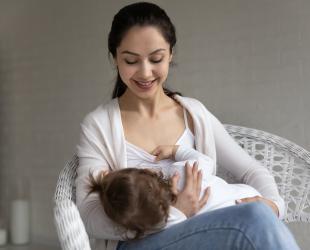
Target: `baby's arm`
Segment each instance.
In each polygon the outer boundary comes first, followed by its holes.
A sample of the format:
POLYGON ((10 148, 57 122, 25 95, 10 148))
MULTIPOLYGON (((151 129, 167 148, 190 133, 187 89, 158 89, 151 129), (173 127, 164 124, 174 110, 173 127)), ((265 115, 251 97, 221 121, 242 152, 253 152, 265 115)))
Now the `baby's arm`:
POLYGON ((176 152, 175 157, 175 161, 176 161, 173 165, 178 166, 182 165, 183 167, 185 164, 185 162, 189 162, 190 165, 193 165, 195 161, 196 162, 198 163, 198 169, 204 170, 203 171, 203 178, 206 180, 210 181, 210 179, 214 170, 214 160, 209 157, 195 150, 195 149, 183 146, 179 146, 178 150, 176 152))
POLYGON ((195 150, 195 149, 183 146, 179 146, 178 149, 177 149, 174 157, 176 161, 190 161, 194 160, 199 162, 200 161, 207 162, 211 162, 212 160, 211 158, 195 150))
POLYGON ((187 161, 191 161, 191 162, 195 161, 204 165, 208 165, 213 164, 213 160, 209 157, 191 148, 179 145, 161 145, 156 148, 152 153, 152 154, 156 156, 155 161, 157 161, 165 159, 170 159, 174 160, 178 162, 187 161))

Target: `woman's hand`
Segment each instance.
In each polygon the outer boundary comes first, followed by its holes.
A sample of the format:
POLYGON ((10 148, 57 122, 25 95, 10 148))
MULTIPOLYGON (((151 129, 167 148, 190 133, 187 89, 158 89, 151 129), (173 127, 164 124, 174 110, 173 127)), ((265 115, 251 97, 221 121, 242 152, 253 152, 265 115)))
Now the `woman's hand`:
POLYGON ((177 190, 177 184, 179 179, 179 175, 175 174, 172 178, 172 190, 177 196, 177 200, 174 206, 181 211, 188 217, 190 217, 194 215, 206 204, 209 197, 210 192, 210 188, 205 189, 201 199, 199 199, 201 191, 202 173, 198 169, 197 162, 194 163, 193 167, 190 166, 188 162, 185 164, 186 172, 186 176, 185 185, 182 191, 177 190))
POLYGON ((259 201, 263 202, 268 205, 270 206, 277 216, 278 218, 279 216, 279 212, 278 208, 274 202, 270 200, 263 197, 257 196, 253 197, 245 198, 237 200, 236 199, 236 204, 240 204, 246 202, 252 202, 259 201))

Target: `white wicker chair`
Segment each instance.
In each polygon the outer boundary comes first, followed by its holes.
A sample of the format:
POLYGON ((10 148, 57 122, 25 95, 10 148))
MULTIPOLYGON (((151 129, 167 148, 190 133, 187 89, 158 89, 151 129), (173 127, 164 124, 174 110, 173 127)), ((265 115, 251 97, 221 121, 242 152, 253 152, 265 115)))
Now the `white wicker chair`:
POLYGON ((78 165, 78 158, 75 154, 71 161, 67 163, 64 169, 60 173, 56 188, 55 196, 54 199, 55 203, 54 212, 55 223, 59 239, 62 249, 67 250, 91 250, 90 242, 83 223, 78 210, 75 204, 76 198, 75 177, 76 179, 76 169, 78 165))
MULTIPOLYGON (((246 151, 270 171, 274 177, 279 189, 280 195, 284 198, 286 207, 286 214, 285 221, 288 222, 300 221, 305 222, 310 222, 310 153, 301 147, 283 138, 266 132, 250 128, 231 125, 225 125, 226 129, 229 133, 238 143, 246 151)), ((236 181, 230 175, 222 169, 218 167, 218 175, 231 183, 236 181)))
MULTIPOLYGON (((225 125, 226 129, 235 140, 251 155, 256 159, 270 171, 276 180, 281 196, 284 198, 286 206, 286 222, 300 221, 305 222, 310 222, 310 153, 299 146, 285 139, 263 131, 232 125, 225 125)), ((56 188, 54 213, 57 232, 63 250, 86 250, 90 249, 90 242, 84 226, 76 206, 75 205, 75 185, 76 169, 78 165, 78 158, 75 154, 72 160, 66 164, 65 168, 61 171, 56 188)), ((230 174, 222 169, 218 167, 218 175, 231 183, 236 182, 230 174)))

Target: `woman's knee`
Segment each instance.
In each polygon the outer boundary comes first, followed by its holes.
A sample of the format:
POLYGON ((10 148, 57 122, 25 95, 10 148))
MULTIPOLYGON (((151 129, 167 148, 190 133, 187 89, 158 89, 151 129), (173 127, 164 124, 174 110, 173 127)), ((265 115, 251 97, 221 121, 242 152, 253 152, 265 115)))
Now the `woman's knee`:
POLYGON ((270 207, 262 202, 252 202, 248 203, 244 203, 240 205, 236 205, 239 206, 240 212, 245 219, 249 221, 249 220, 253 220, 259 222, 263 222, 268 221, 270 224, 270 220, 278 220, 278 218, 270 207))
POLYGON ((243 231, 256 248, 254 249, 299 249, 293 236, 289 230, 283 222, 279 220, 271 208, 267 205, 261 202, 253 202, 240 205, 240 211, 243 215, 243 231))
POLYGON ((249 202, 251 203, 246 203, 236 206, 240 208, 238 220, 244 225, 247 230, 251 230, 253 229, 256 231, 270 229, 275 235, 284 225, 277 217, 276 215, 270 207, 262 202, 249 202))

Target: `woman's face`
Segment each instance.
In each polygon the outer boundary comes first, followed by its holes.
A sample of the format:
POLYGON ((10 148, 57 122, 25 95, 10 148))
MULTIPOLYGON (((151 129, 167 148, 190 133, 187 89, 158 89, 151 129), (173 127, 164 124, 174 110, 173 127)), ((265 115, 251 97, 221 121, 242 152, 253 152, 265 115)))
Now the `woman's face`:
POLYGON ((126 33, 119 47, 117 48, 115 62, 118 68, 121 79, 125 83, 128 88, 127 91, 131 91, 135 95, 141 98, 149 98, 155 95, 162 87, 168 75, 169 68, 169 64, 172 58, 170 51, 170 46, 156 27, 152 26, 134 26, 126 33))

